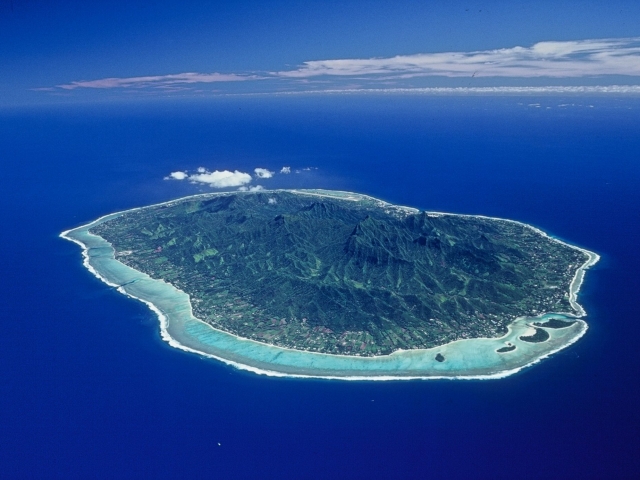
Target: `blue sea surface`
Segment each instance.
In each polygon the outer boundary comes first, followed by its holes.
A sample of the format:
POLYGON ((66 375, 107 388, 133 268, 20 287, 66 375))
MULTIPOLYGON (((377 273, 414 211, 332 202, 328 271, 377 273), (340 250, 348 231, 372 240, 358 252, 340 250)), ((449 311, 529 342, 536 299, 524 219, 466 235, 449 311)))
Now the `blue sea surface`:
POLYGON ((640 470, 640 362, 638 304, 640 285, 640 99, 631 97, 447 97, 386 95, 320 96, 242 97, 198 101, 170 100, 146 103, 28 108, 0 111, 0 240, 2 346, 0 350, 0 467, 5 478, 384 478, 631 478, 640 470), (82 266, 79 247, 58 237, 59 233, 111 212, 208 191, 205 187, 164 179, 170 172, 201 167, 251 172, 258 166, 276 171, 290 165, 292 172, 252 182, 268 188, 318 188, 348 190, 423 209, 504 217, 529 223, 571 243, 599 253, 603 259, 588 272, 578 300, 588 312, 589 331, 577 344, 505 380, 356 382, 263 377, 174 349, 161 340, 156 316, 142 303, 126 298, 94 277, 82 266))

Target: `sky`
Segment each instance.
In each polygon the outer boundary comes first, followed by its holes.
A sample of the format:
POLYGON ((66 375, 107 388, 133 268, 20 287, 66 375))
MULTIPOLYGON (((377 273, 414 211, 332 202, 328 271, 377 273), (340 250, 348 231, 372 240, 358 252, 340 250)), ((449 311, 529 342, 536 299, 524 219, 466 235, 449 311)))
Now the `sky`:
POLYGON ((426 88, 469 89, 618 86, 619 91, 637 93, 640 83, 640 2, 627 0, 593 1, 400 1, 237 1, 233 2, 103 1, 0 0, 0 106, 65 102, 82 102, 255 93, 265 94, 317 91, 422 89, 426 88))

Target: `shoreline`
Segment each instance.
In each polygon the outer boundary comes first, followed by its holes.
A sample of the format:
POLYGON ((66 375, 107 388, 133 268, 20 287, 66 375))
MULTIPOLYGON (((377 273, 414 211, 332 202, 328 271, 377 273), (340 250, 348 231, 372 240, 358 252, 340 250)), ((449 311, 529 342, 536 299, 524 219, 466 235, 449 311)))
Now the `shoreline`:
MULTIPOLYGON (((244 338, 215 328, 194 316, 189 296, 165 280, 154 279, 117 261, 114 256, 115 251, 109 242, 96 235, 88 233, 88 228, 126 213, 142 209, 180 203, 198 198, 234 194, 238 192, 214 192, 195 195, 147 206, 133 208, 105 215, 87 224, 64 231, 59 236, 82 247, 83 265, 96 277, 122 294, 145 303, 159 318, 161 338, 172 347, 217 360, 239 369, 268 376, 299 378, 338 379, 351 381, 374 380, 378 381, 432 379, 465 379, 472 380, 505 378, 535 364, 578 341, 588 331, 588 325, 578 317, 587 314, 577 302, 577 295, 584 280, 585 271, 599 260, 600 256, 595 253, 554 238, 537 228, 519 221, 476 215, 430 212, 424 213, 438 215, 453 215, 507 221, 525 226, 550 239, 586 253, 588 258, 577 270, 570 284, 569 297, 571 305, 577 313, 555 312, 542 313, 534 317, 518 317, 509 325, 506 335, 496 338, 459 339, 449 343, 427 349, 398 350, 388 355, 366 357, 350 355, 340 355, 305 351, 271 345, 244 338), (313 359, 344 361, 363 365, 392 360, 401 363, 406 360, 411 362, 418 356, 426 357, 443 351, 454 350, 464 351, 463 346, 474 341, 500 342, 511 336, 517 335, 515 329, 528 322, 548 316, 569 316, 577 319, 576 328, 570 329, 572 334, 561 342, 554 348, 529 355, 534 357, 529 361, 513 368, 507 367, 501 370, 478 374, 461 372, 447 375, 446 370, 420 374, 376 374, 375 368, 366 373, 347 375, 321 374, 322 367, 318 372, 288 372, 284 370, 297 368, 289 365, 273 364, 273 369, 263 366, 250 365, 207 351, 203 342, 200 349, 182 343, 170 331, 171 321, 167 313, 151 301, 131 293, 124 286, 109 280, 91 264, 90 246, 71 235, 75 232, 83 232, 107 244, 111 250, 109 259, 153 282, 159 282, 187 297, 188 316, 207 329, 233 338, 236 343, 279 352, 276 357, 285 352, 290 355, 305 355, 312 359, 309 364, 313 365, 313 359)), ((383 207, 414 213, 422 211, 411 207, 394 205, 367 195, 350 192, 334 191, 318 190, 281 190, 274 191, 358 201, 368 199, 383 207)), ((313 370, 314 367, 300 367, 299 370, 313 370)), ((266 363, 262 360, 255 360, 255 364, 266 363)), ((487 370, 491 367, 481 367, 476 370, 487 370)), ((221 350, 212 345, 210 350, 221 350)), ((227 352, 231 358, 234 352, 227 352)))

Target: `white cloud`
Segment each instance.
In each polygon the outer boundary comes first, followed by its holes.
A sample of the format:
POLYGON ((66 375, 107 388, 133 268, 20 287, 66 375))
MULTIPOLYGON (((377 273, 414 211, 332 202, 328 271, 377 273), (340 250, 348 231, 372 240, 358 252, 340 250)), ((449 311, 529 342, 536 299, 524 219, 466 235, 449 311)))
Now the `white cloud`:
POLYGON ((209 73, 203 73, 187 72, 178 74, 132 77, 113 77, 88 81, 75 81, 68 84, 57 85, 57 87, 66 90, 73 90, 79 88, 107 89, 114 88, 166 87, 172 87, 178 85, 201 83, 228 82, 233 82, 259 79, 259 77, 252 75, 209 73))
POLYGON ((264 187, 260 185, 258 185, 254 186, 246 187, 248 186, 242 186, 238 188, 238 191, 246 192, 248 191, 252 192, 255 191, 259 191, 264 190, 264 187))
POLYGON ((169 176, 165 177, 165 179, 169 179, 182 180, 186 179, 188 176, 187 172, 177 171, 175 172, 171 172, 169 176))
POLYGON ((381 58, 320 60, 304 62, 300 68, 288 71, 274 72, 278 76, 292 78, 305 78, 321 76, 375 76, 386 79, 428 76, 463 77, 467 76, 484 77, 578 77, 600 75, 621 75, 640 76, 640 37, 633 38, 588 40, 557 42, 540 42, 530 47, 515 47, 481 51, 428 53, 381 58))
POLYGON ((221 171, 217 171, 194 174, 188 177, 189 180, 194 183, 198 183, 207 184, 214 188, 220 188, 235 187, 250 183, 252 179, 250 174, 241 172, 237 170, 233 172, 225 170, 221 171))
POLYGON ((286 70, 259 73, 209 73, 187 72, 174 74, 128 77, 111 77, 102 79, 73 81, 53 87, 47 86, 34 90, 51 91, 85 89, 126 89, 138 91, 170 93, 190 89, 203 89, 203 84, 215 85, 216 91, 221 87, 244 82, 269 79, 269 85, 279 85, 278 94, 284 93, 281 84, 293 86, 293 90, 299 91, 302 83, 323 82, 324 90, 343 88, 353 91, 362 86, 364 82, 376 82, 382 87, 407 85, 403 81, 418 77, 438 77, 461 78, 465 77, 506 78, 583 78, 607 76, 617 76, 640 77, 640 37, 623 38, 592 39, 572 41, 542 41, 529 46, 517 46, 488 50, 448 52, 431 52, 382 58, 378 57, 368 58, 316 60, 307 61, 298 67, 286 70))
MULTIPOLYGON (((333 94, 352 94, 367 93, 445 95, 469 95, 512 94, 516 95, 539 94, 609 94, 640 94, 640 85, 602 85, 598 86, 545 86, 533 87, 529 86, 507 87, 503 86, 485 87, 437 87, 415 88, 368 88, 346 89, 331 89, 316 91, 312 93, 333 94)), ((312 91, 291 91, 289 92, 281 92, 278 94, 307 94, 312 91)), ((294 172, 299 173, 300 169, 294 172)))
POLYGON ((198 173, 189 175, 186 171, 180 171, 172 172, 164 179, 188 180, 192 183, 209 185, 214 188, 220 188, 235 187, 247 184, 252 181, 251 175, 237 170, 233 172, 227 170, 210 172, 203 167, 199 167, 197 170, 198 173))
POLYGON ((305 168, 297 169, 296 168, 295 173, 298 174, 305 172, 308 172, 314 170, 318 170, 318 167, 303 167, 305 168))
POLYGON ((291 172, 291 167, 287 166, 284 166, 280 171, 281 174, 290 174, 291 172))
POLYGON ((270 178, 274 175, 274 172, 264 168, 255 168, 254 170, 256 177, 265 179, 270 178))

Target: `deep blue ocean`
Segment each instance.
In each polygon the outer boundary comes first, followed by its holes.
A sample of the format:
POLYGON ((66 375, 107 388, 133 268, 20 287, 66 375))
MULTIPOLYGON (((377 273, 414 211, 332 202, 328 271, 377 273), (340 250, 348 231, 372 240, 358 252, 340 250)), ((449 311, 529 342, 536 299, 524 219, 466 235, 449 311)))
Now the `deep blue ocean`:
POLYGON ((0 110, 0 301, 0 475, 4 478, 488 478, 635 478, 640 468, 640 98, 616 97, 456 97, 348 95, 343 96, 249 97, 83 106, 55 106, 0 110), (80 248, 57 235, 104 214, 209 190, 187 183, 162 179, 172 171, 202 167, 252 172, 257 166, 276 171, 290 165, 293 173, 253 182, 269 188, 322 188, 358 191, 392 202, 425 209, 503 217, 527 222, 563 239, 601 254, 602 260, 588 274, 579 299, 588 312, 589 331, 577 344, 505 380, 356 382, 270 378, 245 372, 168 347, 160 338, 156 317, 141 303, 122 296, 92 276, 81 264, 80 248))

